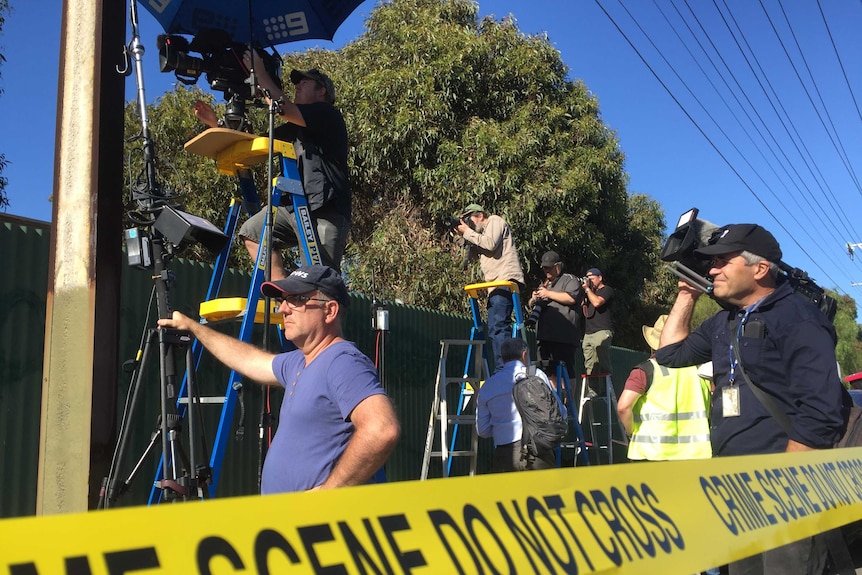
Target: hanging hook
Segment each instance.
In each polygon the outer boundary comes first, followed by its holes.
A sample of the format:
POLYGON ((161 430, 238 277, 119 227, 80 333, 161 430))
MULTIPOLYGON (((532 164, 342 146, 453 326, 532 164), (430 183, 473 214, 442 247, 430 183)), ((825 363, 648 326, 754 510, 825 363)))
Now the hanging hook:
POLYGON ((120 74, 127 77, 131 74, 132 70, 131 65, 131 58, 129 48, 127 45, 123 45, 123 59, 124 63, 121 69, 119 65, 115 67, 116 71, 120 74))

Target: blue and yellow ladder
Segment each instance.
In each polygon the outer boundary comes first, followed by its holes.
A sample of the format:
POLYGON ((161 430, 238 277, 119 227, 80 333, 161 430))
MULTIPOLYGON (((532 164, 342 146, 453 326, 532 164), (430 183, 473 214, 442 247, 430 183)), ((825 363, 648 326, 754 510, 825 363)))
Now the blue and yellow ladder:
MULTIPOLYGON (((268 137, 262 137, 224 128, 211 128, 185 144, 185 150, 215 160, 220 173, 237 177, 241 197, 234 197, 231 201, 224 232, 230 239, 235 237, 239 216, 244 208, 250 216, 262 208, 252 176, 251 167, 266 162, 270 156, 270 142, 268 137)), ((266 239, 267 225, 262 230, 255 267, 246 297, 218 298, 233 242, 228 242, 217 258, 205 300, 200 305, 201 322, 214 322, 232 319, 242 319, 238 340, 250 342, 254 324, 268 322, 269 311, 260 295, 260 288, 264 280, 266 265, 270 258, 266 239)), ((304 265, 322 263, 315 223, 310 213, 300 179, 293 145, 276 139, 273 143, 273 157, 279 160, 282 174, 274 178, 268 217, 273 218, 284 193, 289 194, 297 219, 299 234, 298 243, 304 265)), ((217 492, 224 456, 240 390, 243 386, 241 375, 232 370, 223 396, 199 398, 201 403, 221 403, 222 410, 209 461, 211 476, 208 492, 210 498, 217 492)), ((185 417, 189 401, 185 379, 176 402, 179 418, 185 417)), ((156 476, 149 500, 151 504, 159 501, 162 491, 160 484, 161 478, 156 476)), ((194 369, 198 368, 203 348, 196 339, 192 346, 194 369)))
POLYGON ((518 283, 509 281, 493 281, 466 285, 464 288, 468 295, 472 318, 470 338, 466 340, 441 340, 441 350, 433 400, 430 413, 420 478, 428 479, 431 457, 441 457, 443 478, 451 475, 454 457, 469 458, 468 475, 476 475, 478 436, 475 429, 476 423, 475 403, 470 401, 489 374, 489 365, 493 363, 493 352, 489 352, 479 302, 479 298, 485 293, 501 287, 508 289, 513 299, 514 317, 512 337, 525 337, 518 283), (450 350, 454 347, 464 347, 467 352, 461 377, 449 377, 447 365, 450 350), (457 397, 454 411, 449 413, 449 392, 457 384, 457 397), (466 425, 470 435, 462 434, 459 438, 459 430, 466 425), (439 443, 439 448, 434 450, 435 434, 439 443))

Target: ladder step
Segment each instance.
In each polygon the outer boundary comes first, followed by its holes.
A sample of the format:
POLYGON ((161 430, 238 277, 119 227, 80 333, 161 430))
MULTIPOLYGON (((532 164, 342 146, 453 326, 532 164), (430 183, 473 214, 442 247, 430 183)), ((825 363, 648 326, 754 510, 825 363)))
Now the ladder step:
MULTIPOLYGON (((247 299, 240 297, 232 297, 230 298, 222 298, 201 302, 199 309, 199 315, 206 320, 207 323, 211 323, 231 319, 241 319, 247 314, 247 299)), ((255 316, 255 323, 263 323, 265 312, 265 300, 262 298, 258 300, 255 316)))
MULTIPOLYGON (((449 451, 448 454, 449 457, 468 456, 474 456, 475 452, 468 450, 464 450, 460 451, 449 451)), ((433 456, 438 456, 442 457, 444 452, 438 451, 432 451, 431 454, 433 456)))
MULTIPOLYGON (((223 404, 226 400, 224 396, 212 396, 208 397, 201 397, 196 399, 195 403, 206 404, 223 404)), ((189 397, 181 397, 178 399, 178 403, 185 404, 189 403, 189 397)))
POLYGON ((447 384, 454 383, 479 383, 483 381, 483 379, 479 377, 446 377, 445 380, 447 384))
MULTIPOLYGON (((446 418, 448 423, 465 424, 469 424, 476 425, 476 416, 463 416, 451 415, 446 418)), ((440 419, 441 417, 439 414, 436 419, 440 419)))
POLYGON ((441 343, 444 343, 450 346, 458 345, 462 346, 466 346, 485 345, 485 340, 457 339, 448 339, 446 340, 442 340, 441 343))

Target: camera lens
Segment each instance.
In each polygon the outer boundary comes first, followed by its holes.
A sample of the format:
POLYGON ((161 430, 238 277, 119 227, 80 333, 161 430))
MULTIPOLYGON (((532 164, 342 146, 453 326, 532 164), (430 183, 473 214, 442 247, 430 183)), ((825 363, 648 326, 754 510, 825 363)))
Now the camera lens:
POLYGON ((546 303, 544 300, 540 300, 535 303, 533 308, 530 314, 526 319, 524 323, 528 327, 532 327, 536 325, 544 309, 546 303))

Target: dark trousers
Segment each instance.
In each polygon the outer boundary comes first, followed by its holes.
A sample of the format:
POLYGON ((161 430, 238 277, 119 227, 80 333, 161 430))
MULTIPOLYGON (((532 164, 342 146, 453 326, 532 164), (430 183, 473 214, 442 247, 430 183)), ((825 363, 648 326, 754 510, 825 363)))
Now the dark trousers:
POLYGON ((751 557, 734 562, 729 564, 729 575, 821 575, 825 568, 828 551, 827 547, 820 537, 815 536, 782 546, 751 557))
POLYGON ((488 334, 491 341, 493 352, 494 372, 499 371, 504 365, 501 355, 501 348, 503 341, 512 337, 512 320, 513 306, 511 293, 504 289, 495 289, 488 295, 487 310, 487 318, 488 334))
POLYGON ((521 459, 521 440, 509 444, 496 446, 493 453, 491 473, 497 473, 523 470, 523 465, 521 459))
POLYGON ((524 463, 524 470, 539 470, 556 468, 556 458, 553 450, 540 450, 537 456, 533 457, 529 455, 524 463))

